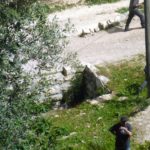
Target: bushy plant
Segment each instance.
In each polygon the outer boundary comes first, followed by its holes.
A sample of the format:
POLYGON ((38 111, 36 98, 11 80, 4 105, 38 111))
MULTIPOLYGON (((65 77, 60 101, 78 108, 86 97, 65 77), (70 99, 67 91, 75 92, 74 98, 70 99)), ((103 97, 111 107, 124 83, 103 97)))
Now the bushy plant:
POLYGON ((40 150, 54 150, 57 143, 57 139, 61 136, 68 135, 69 132, 64 128, 58 127, 53 126, 51 120, 46 119, 42 117, 37 117, 37 118, 29 122, 31 123, 28 124, 28 128, 23 139, 20 141, 19 141, 18 145, 19 149, 21 149, 36 150, 38 146, 40 150))
POLYGON ((50 103, 46 104, 39 105, 38 102, 41 101, 49 101, 49 88, 52 82, 51 77, 48 75, 56 70, 56 68, 60 67, 65 64, 72 58, 72 54, 67 54, 63 51, 67 43, 65 34, 69 31, 69 26, 67 23, 65 27, 60 27, 56 18, 54 18, 51 22, 47 22, 48 7, 35 2, 35 0, 11 1, 7 1, 3 1, 0 5, 0 87, 0 111, 1 109, 0 118, 0 137, 1 141, 0 148, 5 149, 20 149, 17 147, 20 140, 24 138, 26 129, 27 130, 28 126, 27 125, 33 117, 36 117, 40 113, 45 111, 51 108, 50 103))
POLYGON ((150 148, 150 142, 148 141, 145 142, 145 143, 138 146, 137 149, 138 150, 149 150, 150 148))

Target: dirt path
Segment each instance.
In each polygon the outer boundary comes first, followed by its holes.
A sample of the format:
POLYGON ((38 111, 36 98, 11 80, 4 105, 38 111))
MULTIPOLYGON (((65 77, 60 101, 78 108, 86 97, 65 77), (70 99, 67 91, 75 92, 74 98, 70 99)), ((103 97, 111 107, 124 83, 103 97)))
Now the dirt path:
POLYGON ((135 140, 140 143, 144 143, 146 141, 150 141, 150 132, 149 134, 150 130, 150 115, 149 117, 150 113, 150 105, 148 108, 141 112, 136 115, 135 117, 131 118, 131 122, 136 131, 135 136, 135 140))
POLYGON ((124 59, 127 59, 135 55, 140 54, 144 54, 145 52, 145 38, 144 29, 141 28, 139 19, 135 17, 131 24, 131 29, 128 33, 123 31, 124 27, 124 25, 121 27, 116 27, 107 31, 103 31, 96 33, 92 35, 86 35, 88 36, 82 38, 80 37, 71 37, 70 39, 70 43, 67 48, 67 50, 73 52, 77 52, 79 58, 82 63, 85 64, 89 63, 94 65, 98 64, 109 63, 117 61, 124 59))
POLYGON ((112 20, 110 19, 116 20, 121 15, 115 11, 118 9, 124 7, 128 7, 129 3, 129 1, 127 0, 122 0, 120 1, 115 3, 111 3, 99 5, 86 6, 82 5, 83 6, 77 6, 70 9, 67 9, 63 11, 54 13, 49 15, 48 18, 49 21, 51 21, 55 15, 58 18, 61 25, 66 23, 68 20, 69 19, 72 24, 74 24, 76 30, 75 34, 80 34, 82 31, 83 30, 88 32, 90 30, 88 29, 93 30, 93 29, 98 27, 98 23, 100 22, 102 23, 106 21, 107 20, 112 20))

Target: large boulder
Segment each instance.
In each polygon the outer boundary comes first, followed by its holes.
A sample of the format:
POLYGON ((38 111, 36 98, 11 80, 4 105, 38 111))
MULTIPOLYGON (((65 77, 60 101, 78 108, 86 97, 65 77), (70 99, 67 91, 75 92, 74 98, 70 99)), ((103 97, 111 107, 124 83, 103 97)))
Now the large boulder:
POLYGON ((110 91, 106 88, 106 85, 105 87, 106 82, 104 83, 101 79, 101 77, 96 74, 97 73, 93 71, 87 66, 86 66, 83 72, 82 88, 81 91, 82 89, 83 96, 85 99, 88 98, 92 99, 104 93, 107 93, 110 91), (103 92, 103 93, 100 93, 100 91, 103 92))

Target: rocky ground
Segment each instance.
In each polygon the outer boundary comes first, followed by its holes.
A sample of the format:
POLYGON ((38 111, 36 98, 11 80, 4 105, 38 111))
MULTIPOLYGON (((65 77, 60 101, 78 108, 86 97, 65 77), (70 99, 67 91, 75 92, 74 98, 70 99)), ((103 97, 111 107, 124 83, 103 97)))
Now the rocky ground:
MULTIPOLYGON (((95 32, 94 29, 97 29, 99 23, 105 24, 111 20, 116 20, 119 18, 121 19, 127 16, 116 13, 117 8, 127 7, 129 4, 129 0, 123 0, 113 4, 108 4, 92 6, 81 6, 66 10, 62 12, 49 15, 49 21, 56 15, 59 19, 62 24, 66 22, 69 18, 71 22, 75 25, 76 30, 75 34, 69 37, 70 43, 66 49, 67 51, 72 52, 77 52, 78 56, 80 60, 83 64, 91 64, 95 65, 109 63, 113 63, 125 59, 127 59, 139 54, 145 54, 145 38, 144 29, 141 28, 139 18, 135 17, 131 24, 129 32, 124 32, 124 28, 125 24, 123 22, 118 26, 112 28, 108 30, 104 31, 95 32), (76 36, 83 32, 92 33, 86 35, 83 37, 76 36)), ((136 137, 137 141, 142 142, 146 140, 150 141, 150 137, 149 133, 150 129, 150 119, 149 115, 150 111, 150 106, 147 109, 139 113, 132 119, 132 123, 135 128, 136 126, 137 132, 136 137)))
POLYGON ((134 138, 137 142, 142 143, 144 143, 146 141, 150 141, 150 133, 149 135, 150 127, 150 115, 149 117, 150 111, 150 105, 148 108, 138 113, 138 114, 131 118, 131 122, 133 127, 136 131, 134 136, 136 137, 134 138))

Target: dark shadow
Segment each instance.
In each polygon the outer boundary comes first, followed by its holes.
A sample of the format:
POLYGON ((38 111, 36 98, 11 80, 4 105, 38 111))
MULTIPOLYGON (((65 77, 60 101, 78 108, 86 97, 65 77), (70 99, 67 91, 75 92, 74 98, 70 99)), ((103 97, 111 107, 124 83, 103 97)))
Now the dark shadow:
POLYGON ((110 28, 106 30, 107 32, 111 34, 112 33, 124 32, 124 29, 123 28, 119 26, 115 26, 115 27, 110 28))
POLYGON ((133 108, 134 109, 130 110, 131 111, 127 114, 126 115, 131 117, 132 115, 132 117, 136 115, 138 113, 146 109, 150 104, 150 99, 142 98, 144 97, 134 96, 135 97, 130 97, 126 100, 122 101, 114 100, 116 99, 109 101, 106 102, 108 106, 109 104, 111 105, 113 104, 116 108, 116 113, 115 111, 114 113, 114 117, 120 117, 122 113, 117 109, 118 108, 124 107, 128 107, 132 106, 133 108))
POLYGON ((133 28, 130 28, 129 31, 135 30, 144 29, 141 27, 137 27, 133 28))
MULTIPOLYGON (((106 30, 108 33, 112 34, 112 33, 125 32, 123 27, 117 26, 115 27, 113 27, 106 30)), ((137 27, 133 28, 129 28, 129 31, 126 32, 129 32, 135 30, 144 29, 141 27, 137 27)))
POLYGON ((126 87, 126 88, 130 95, 138 95, 140 85, 135 83, 136 84, 132 84, 126 87))

